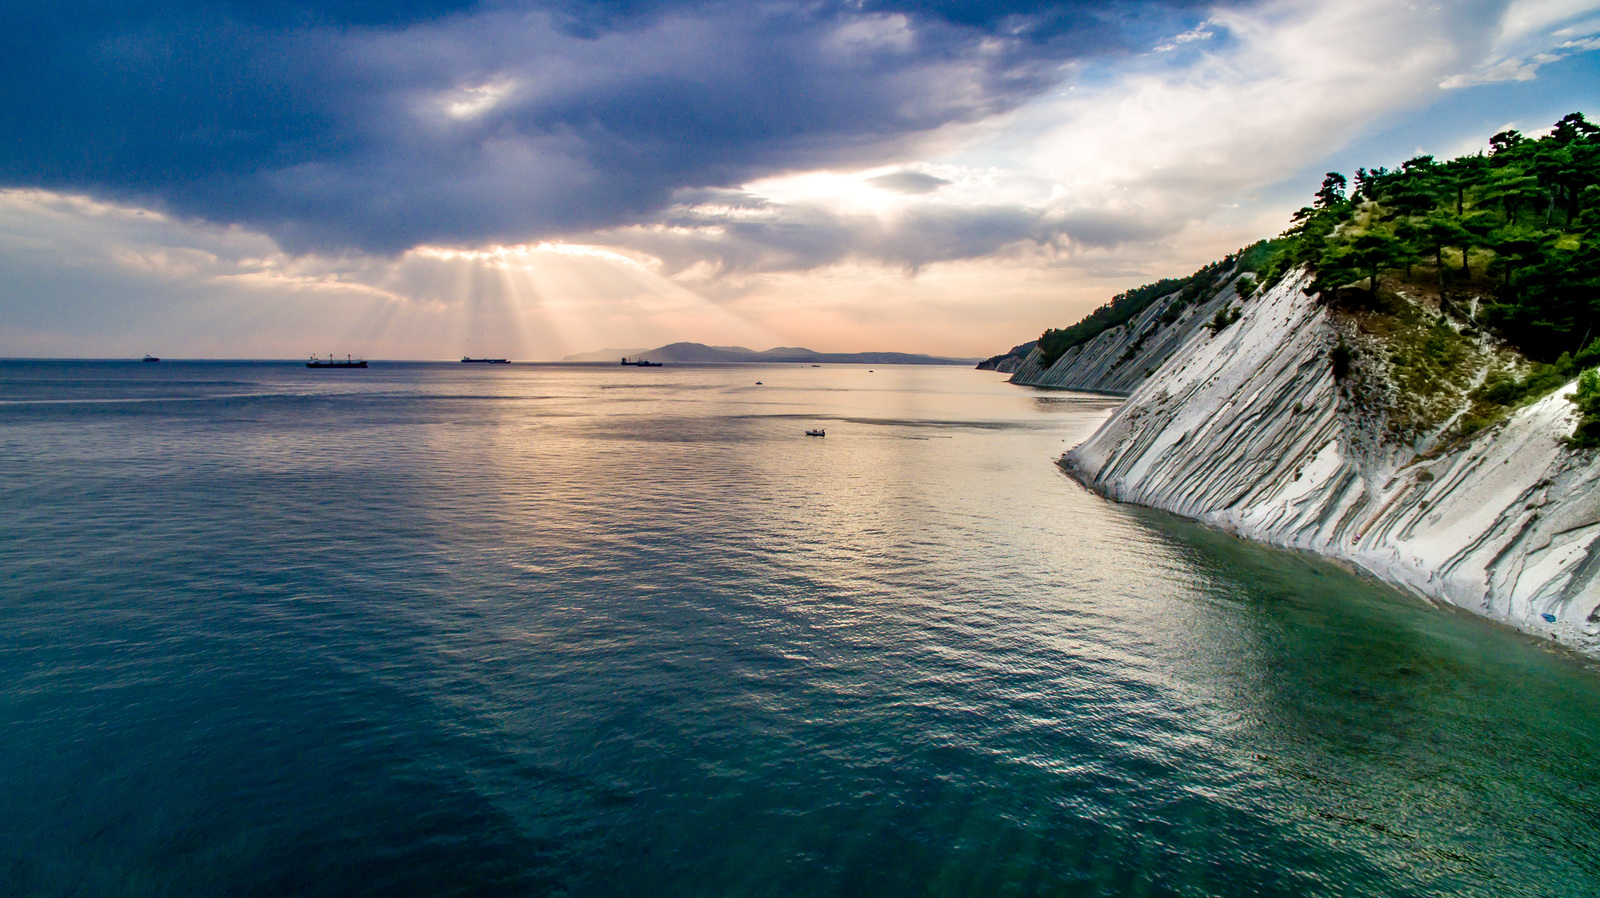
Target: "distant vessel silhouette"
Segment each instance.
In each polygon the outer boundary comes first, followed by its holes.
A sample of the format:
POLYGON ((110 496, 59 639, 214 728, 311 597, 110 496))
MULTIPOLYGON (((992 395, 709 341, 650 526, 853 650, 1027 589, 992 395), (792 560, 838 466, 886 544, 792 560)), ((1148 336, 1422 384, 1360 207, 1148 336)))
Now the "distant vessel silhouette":
POLYGON ((145 354, 142 361, 146 363, 160 362, 162 360, 160 358, 147 354, 145 354))
POLYGON ((364 360, 353 360, 351 356, 347 355, 347 359, 343 361, 336 360, 330 352, 328 359, 323 360, 313 355, 306 364, 306 368, 357 368, 364 369, 368 367, 368 363, 364 360))
POLYGON ((825 429, 809 429, 805 431, 805 435, 813 437, 825 437, 825 429))
POLYGON ((634 361, 629 361, 626 357, 622 357, 620 365, 624 366, 645 367, 661 367, 663 363, 655 362, 651 362, 647 360, 641 359, 634 361))
POLYGON ((463 356, 460 361, 464 363, 499 364, 509 364, 509 360, 505 358, 475 358, 463 356))

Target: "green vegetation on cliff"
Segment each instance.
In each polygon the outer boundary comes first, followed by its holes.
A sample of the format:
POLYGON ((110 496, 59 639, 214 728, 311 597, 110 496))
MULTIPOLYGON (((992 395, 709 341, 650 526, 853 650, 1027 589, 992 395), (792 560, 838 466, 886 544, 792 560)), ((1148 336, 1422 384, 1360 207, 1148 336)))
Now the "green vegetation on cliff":
MULTIPOLYGON (((1177 320, 1188 305, 1211 299, 1235 271, 1258 271, 1258 281, 1239 285, 1242 300, 1304 266, 1316 276, 1307 293, 1320 293, 1356 343, 1341 342, 1332 360, 1343 384, 1359 357, 1383 370, 1378 378, 1364 376, 1346 385, 1353 400, 1382 402, 1392 438, 1414 439, 1454 422, 1454 433, 1468 436, 1582 375, 1574 398, 1581 416, 1572 441, 1579 446, 1600 446, 1600 373, 1588 373, 1600 360, 1600 127, 1575 112, 1561 119, 1547 136, 1534 139, 1510 130, 1492 136, 1489 151, 1442 162, 1419 155, 1396 168, 1358 169, 1352 185, 1341 173, 1329 172, 1310 205, 1296 212, 1291 228, 1274 241, 1263 241, 1185 277, 1164 279, 1119 295, 1071 327, 1045 330, 1038 344, 1046 368, 1071 349, 1131 320, 1168 295, 1180 294, 1161 314, 1165 324, 1177 320)), ((1225 309, 1208 325, 1215 333, 1231 323, 1225 309)))
POLYGON ((1563 118, 1546 138, 1528 139, 1514 130, 1494 135, 1489 155, 1470 155, 1443 162, 1422 155, 1406 161, 1396 171, 1358 169, 1353 191, 1347 198, 1345 177, 1329 172, 1312 205, 1301 209, 1268 268, 1269 283, 1299 265, 1310 265, 1318 275, 1313 289, 1338 298, 1338 288, 1363 283, 1374 300, 1386 275, 1412 290, 1432 290, 1442 309, 1494 331, 1531 359, 1548 363, 1588 345, 1600 315, 1600 128, 1577 112, 1563 118))
MULTIPOLYGON (((1441 162, 1428 155, 1406 160, 1396 171, 1358 169, 1352 192, 1342 173, 1329 172, 1311 206, 1300 209, 1265 272, 1268 284, 1304 264, 1317 275, 1310 290, 1382 332, 1397 315, 1396 294, 1430 298, 1440 313, 1424 341, 1399 341, 1390 347, 1399 402, 1425 408, 1427 398, 1462 378, 1457 364, 1470 355, 1480 328, 1499 336, 1529 361, 1491 366, 1458 427, 1467 434, 1498 420, 1509 410, 1548 394, 1600 359, 1600 163, 1600 128, 1574 112, 1558 122, 1547 136, 1533 140, 1510 130, 1491 137, 1490 152, 1441 162)), ((1575 441, 1590 446, 1600 434, 1600 406, 1579 400, 1582 416, 1575 441)), ((1412 415, 1412 424, 1425 424, 1427 415, 1412 415)))
POLYGON ((1166 278, 1119 294, 1075 324, 1065 328, 1051 328, 1044 331, 1039 340, 1042 366, 1047 368, 1069 350, 1131 320, 1162 298, 1177 293, 1178 297, 1168 308, 1162 319, 1169 323, 1176 320, 1186 306, 1202 303, 1212 298, 1234 272, 1255 272, 1264 267, 1273 256, 1273 242, 1261 241, 1245 249, 1205 266, 1185 278, 1166 278))
POLYGON ((1578 388, 1574 395, 1574 399, 1580 411, 1580 420, 1572 441, 1576 445, 1584 447, 1593 447, 1600 446, 1600 370, 1591 368, 1584 371, 1578 380, 1578 388))

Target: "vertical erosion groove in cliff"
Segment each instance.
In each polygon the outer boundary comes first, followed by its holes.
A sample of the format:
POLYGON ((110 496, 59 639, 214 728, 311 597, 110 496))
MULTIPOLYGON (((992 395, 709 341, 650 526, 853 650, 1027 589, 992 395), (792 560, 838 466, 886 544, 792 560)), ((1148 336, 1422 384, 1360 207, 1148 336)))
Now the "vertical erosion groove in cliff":
POLYGON ((1130 393, 1128 400, 1096 433, 1061 460, 1068 472, 1111 497, 1176 512, 1254 539, 1340 558, 1406 588, 1597 653, 1600 645, 1600 453, 1573 450, 1565 443, 1575 421, 1570 388, 1562 389, 1454 448, 1418 455, 1428 445, 1386 439, 1384 414, 1363 404, 1359 388, 1336 380, 1328 354, 1340 339, 1340 327, 1305 289, 1304 274, 1240 305, 1240 320, 1215 332, 1203 323, 1238 298, 1230 288, 1161 329, 1167 298, 1125 325, 1070 350, 1047 370, 1039 370, 1036 350, 1014 379, 1020 383, 1130 393), (1130 378, 1113 362, 1142 340, 1131 362, 1155 365, 1153 375, 1130 378))

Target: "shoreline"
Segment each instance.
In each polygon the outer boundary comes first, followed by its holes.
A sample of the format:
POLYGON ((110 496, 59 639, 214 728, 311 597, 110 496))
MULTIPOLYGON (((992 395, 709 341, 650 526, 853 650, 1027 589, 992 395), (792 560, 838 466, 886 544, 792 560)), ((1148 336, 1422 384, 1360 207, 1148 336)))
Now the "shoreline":
POLYGON ((1061 458, 1062 470, 1108 498, 1175 513, 1259 543, 1307 551, 1346 562, 1396 585, 1600 659, 1600 460, 1593 451, 1572 451, 1567 444, 1576 411, 1562 389, 1517 410, 1464 443, 1436 451, 1386 440, 1383 417, 1371 413, 1335 375, 1326 359, 1344 332, 1323 306, 1302 292, 1304 275, 1289 278, 1243 306, 1241 318, 1224 332, 1188 340, 1094 432, 1061 458))
POLYGON ((1332 565, 1352 575, 1381 585, 1418 601, 1436 610, 1467 615, 1492 627, 1505 630, 1535 645, 1559 654, 1600 672, 1600 652, 1592 642, 1586 643, 1575 637, 1564 638, 1555 626, 1545 631, 1522 628, 1510 619, 1482 614, 1449 600, 1447 596, 1430 594, 1412 582, 1391 575, 1383 570, 1363 564, 1359 557, 1332 554, 1312 548, 1278 541, 1265 534, 1246 533, 1234 526, 1150 504, 1116 497, 1095 482, 1092 476, 1071 464, 1070 450, 1054 461, 1055 466, 1077 484, 1108 502, 1166 515, 1254 545, 1303 556, 1332 565))

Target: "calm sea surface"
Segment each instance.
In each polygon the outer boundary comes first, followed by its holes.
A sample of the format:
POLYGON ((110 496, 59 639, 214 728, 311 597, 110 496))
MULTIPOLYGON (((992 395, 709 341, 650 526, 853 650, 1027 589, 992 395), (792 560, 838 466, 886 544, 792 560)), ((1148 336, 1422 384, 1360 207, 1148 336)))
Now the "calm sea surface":
POLYGON ((1009 387, 994 373, 923 367, 596 368, 403 364, 321 373, 286 363, 3 363, 0 378, 0 895, 201 895, 1600 895, 1600 672, 1501 628, 1391 592, 1327 566, 1097 498, 1061 475, 1051 462, 1102 420, 1106 399, 1009 387))

